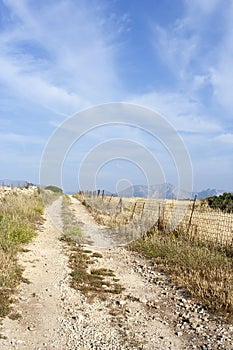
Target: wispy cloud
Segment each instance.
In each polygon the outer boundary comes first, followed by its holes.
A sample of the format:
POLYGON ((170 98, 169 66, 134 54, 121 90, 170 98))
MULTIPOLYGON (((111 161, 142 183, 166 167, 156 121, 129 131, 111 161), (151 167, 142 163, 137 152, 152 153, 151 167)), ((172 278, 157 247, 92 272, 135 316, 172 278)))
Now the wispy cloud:
POLYGON ((233 145, 233 134, 229 133, 225 133, 225 134, 218 135, 216 138, 217 141, 220 141, 224 143, 231 144, 233 145))
POLYGON ((232 119, 233 113, 233 100, 232 96, 233 86, 233 72, 232 68, 233 54, 233 30, 232 26, 233 18, 233 3, 231 2, 229 9, 228 15, 226 17, 227 29, 227 33, 224 39, 221 44, 218 48, 217 62, 215 66, 211 67, 210 74, 211 72, 211 81, 213 88, 214 96, 220 105, 225 108, 226 113, 221 117, 232 119))
POLYGON ((177 78, 182 79, 186 78, 186 73, 191 60, 194 54, 197 49, 198 41, 196 34, 192 33, 187 34, 185 28, 187 24, 185 19, 182 21, 177 21, 170 29, 161 27, 157 24, 153 25, 153 36, 156 38, 153 41, 153 45, 155 49, 161 60, 165 61, 169 68, 177 78))
POLYGON ((203 133, 203 134, 210 133, 215 133, 221 131, 222 129, 221 125, 214 120, 210 120, 205 113, 205 106, 203 106, 201 102, 193 98, 187 94, 176 92, 152 92, 144 95, 136 96, 132 97, 130 101, 137 104, 146 106, 157 111, 163 115, 165 119, 169 121, 178 132, 203 133))
POLYGON ((21 143, 26 144, 26 143, 33 144, 44 144, 45 142, 46 141, 42 138, 35 135, 36 136, 30 135, 24 135, 12 133, 0 133, 0 144, 3 140, 3 142, 17 143, 21 143))
POLYGON ((38 7, 35 2, 5 0, 5 4, 10 12, 10 18, 14 18, 13 22, 9 21, 8 28, 0 35, 1 43, 1 71, 0 80, 23 97, 58 111, 68 114, 72 113, 90 104, 111 99, 114 93, 119 87, 119 81, 116 73, 115 58, 115 44, 116 38, 111 35, 110 27, 113 23, 104 16, 104 9, 94 1, 92 6, 87 6, 86 1, 57 1, 53 3, 42 2, 38 7))
MULTIPOLYGON (((189 9, 193 11, 191 12, 194 16, 195 14, 204 15, 209 15, 216 10, 216 9, 221 2, 222 4, 222 1, 220 0, 197 0, 190 2, 189 0, 185 0, 186 3, 189 9)), ((197 19, 197 21, 199 17, 198 17, 194 19, 197 19)))
MULTIPOLYGON (((135 3, 133 10, 129 2, 98 0, 52 0, 48 1, 10 0, 0 0, 1 13, 0 24, 0 139, 6 163, 27 159, 27 171, 34 156, 34 163, 38 164, 45 138, 69 116, 87 107, 107 102, 118 101, 127 101, 153 109, 163 115, 183 138, 194 163, 194 171, 203 184, 211 175, 213 182, 219 178, 228 178, 228 185, 233 182, 227 174, 233 165, 232 153, 233 83, 232 63, 233 59, 233 4, 231 0, 184 0, 171 3, 171 10, 169 15, 162 2, 135 3), (224 159, 222 166, 218 167, 221 157, 224 159), (161 12, 163 18, 159 18, 156 11, 161 12), (218 168, 214 174, 214 167, 218 168)), ((140 140, 159 157, 159 150, 155 145, 151 145, 149 136, 143 136, 136 130, 114 128, 114 130, 105 129, 96 131, 95 135, 89 133, 77 153, 80 160, 95 142, 107 141, 107 135, 113 137, 118 136, 130 140, 140 140)), ((79 122, 85 125, 85 118, 79 122)))
POLYGON ((164 27, 160 26, 156 23, 152 23, 152 45, 154 46, 156 55, 159 55, 169 70, 175 76, 176 82, 176 89, 189 93, 192 97, 200 100, 207 104, 210 112, 209 117, 214 118, 213 109, 220 105, 228 111, 222 118, 232 118, 233 102, 232 96, 233 80, 232 64, 233 54, 233 32, 232 28, 233 14, 233 5, 231 1, 227 0, 223 1, 215 0, 213 1, 208 0, 204 1, 185 1, 185 11, 182 17, 179 18, 168 27, 164 27))

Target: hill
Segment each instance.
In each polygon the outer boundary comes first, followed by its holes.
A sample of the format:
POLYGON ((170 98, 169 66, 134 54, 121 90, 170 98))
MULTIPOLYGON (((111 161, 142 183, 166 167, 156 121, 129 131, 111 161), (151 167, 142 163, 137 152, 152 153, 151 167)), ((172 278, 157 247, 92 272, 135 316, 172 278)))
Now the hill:
POLYGON ((144 185, 134 185, 127 188, 119 193, 119 196, 126 197, 154 198, 175 199, 188 199, 193 198, 196 194, 198 199, 203 199, 210 196, 215 196, 224 192, 216 189, 209 189, 203 190, 199 192, 190 192, 177 188, 171 184, 167 183, 163 183, 165 184, 160 184, 148 186, 144 185))

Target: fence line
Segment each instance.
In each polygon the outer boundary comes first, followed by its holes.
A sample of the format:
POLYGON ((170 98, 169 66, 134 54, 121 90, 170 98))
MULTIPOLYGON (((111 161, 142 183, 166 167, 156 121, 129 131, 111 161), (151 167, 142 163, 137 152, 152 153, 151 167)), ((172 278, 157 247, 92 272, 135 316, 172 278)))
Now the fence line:
POLYGON ((87 205, 91 207, 98 215, 107 216, 116 224, 124 225, 125 231, 141 230, 141 235, 144 235, 149 228, 153 226, 160 230, 169 231, 170 226, 175 234, 181 232, 190 239, 199 240, 233 248, 233 214, 212 209, 202 201, 196 200, 173 200, 161 199, 139 198, 122 198, 104 195, 104 191, 98 192, 80 192, 87 205), (178 225, 174 228, 173 222, 178 222, 178 225))

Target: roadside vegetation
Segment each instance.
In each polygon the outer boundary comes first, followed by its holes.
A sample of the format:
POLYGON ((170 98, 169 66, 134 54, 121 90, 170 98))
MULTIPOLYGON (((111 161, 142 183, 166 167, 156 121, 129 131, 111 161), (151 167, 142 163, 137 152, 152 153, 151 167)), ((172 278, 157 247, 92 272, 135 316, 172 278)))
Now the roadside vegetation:
POLYGON ((45 190, 48 190, 61 195, 62 193, 63 195, 63 190, 62 189, 58 187, 53 185, 48 185, 50 186, 45 187, 45 190))
POLYGON ((223 251, 220 251, 213 246, 209 246, 187 240, 184 235, 175 236, 171 234, 165 234, 156 232, 153 236, 138 240, 130 244, 129 248, 156 262, 156 265, 159 270, 169 275, 174 283, 178 286, 184 288, 190 296, 201 303, 212 312, 220 314, 230 321, 233 322, 233 258, 223 251))
POLYGON ((63 194, 61 189, 60 189, 55 186, 48 186, 45 188, 40 188, 39 191, 41 195, 43 202, 46 206, 50 205, 63 194))
POLYGON ((0 191, 0 317, 7 315, 11 310, 10 306, 12 299, 12 294, 19 283, 23 281, 22 270, 17 262, 17 253, 23 249, 23 245, 29 242, 35 235, 36 228, 42 221, 42 216, 44 209, 43 203, 38 188, 29 189, 27 190, 13 189, 5 193, 0 191))
MULTIPOLYGON (((184 288, 189 296, 200 302, 213 313, 221 314, 228 320, 233 321, 233 241, 225 245, 220 245, 214 241, 209 241, 195 235, 191 237, 186 230, 181 226, 176 231, 169 234, 163 231, 165 226, 162 215, 158 221, 146 234, 142 232, 143 237, 129 244, 128 248, 137 252, 145 257, 154 261, 158 269, 170 276, 171 280, 179 287, 184 288)), ((232 211, 233 194, 226 193, 221 196, 207 198, 207 202, 210 207, 229 213, 232 211)), ((111 226, 111 219, 114 215, 106 210, 97 210, 90 200, 87 207, 95 219, 103 224, 111 226)), ((83 201, 86 206, 85 199, 77 195, 76 198, 83 201)), ((115 225, 120 225, 125 223, 115 220, 115 225)))
POLYGON ((229 213, 233 213, 233 193, 228 193, 226 192, 221 195, 217 196, 208 197, 206 200, 209 206, 213 209, 219 209, 224 212, 229 213))

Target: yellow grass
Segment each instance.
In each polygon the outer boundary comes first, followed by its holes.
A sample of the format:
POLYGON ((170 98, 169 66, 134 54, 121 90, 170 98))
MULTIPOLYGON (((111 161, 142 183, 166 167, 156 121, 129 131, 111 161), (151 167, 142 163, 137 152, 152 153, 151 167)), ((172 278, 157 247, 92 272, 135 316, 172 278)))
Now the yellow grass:
POLYGON ((191 296, 202 303, 213 312, 221 313, 227 319, 232 321, 233 309, 233 214, 222 213, 218 210, 214 210, 206 206, 205 202, 197 201, 193 209, 193 201, 178 201, 153 199, 123 198, 121 209, 117 208, 120 198, 114 198, 110 201, 109 197, 103 198, 82 198, 76 197, 86 205, 97 221, 112 227, 118 226, 124 228, 126 236, 130 228, 142 230, 140 234, 134 234, 138 239, 129 245, 129 249, 133 249, 148 258, 156 261, 158 268, 170 275, 174 282, 178 285, 184 287, 191 296), (166 229, 176 217, 180 219, 179 224, 170 231, 166 229), (142 231, 149 228, 146 233, 142 231), (130 226, 130 222, 135 224, 130 226))
POLYGON ((22 272, 17 263, 17 254, 22 247, 22 245, 29 242, 34 237, 36 226, 41 222, 43 211, 43 204, 37 188, 22 189, 17 189, 1 188, 0 191, 0 317, 6 315, 10 310, 10 304, 11 294, 16 286, 22 278, 22 272))

